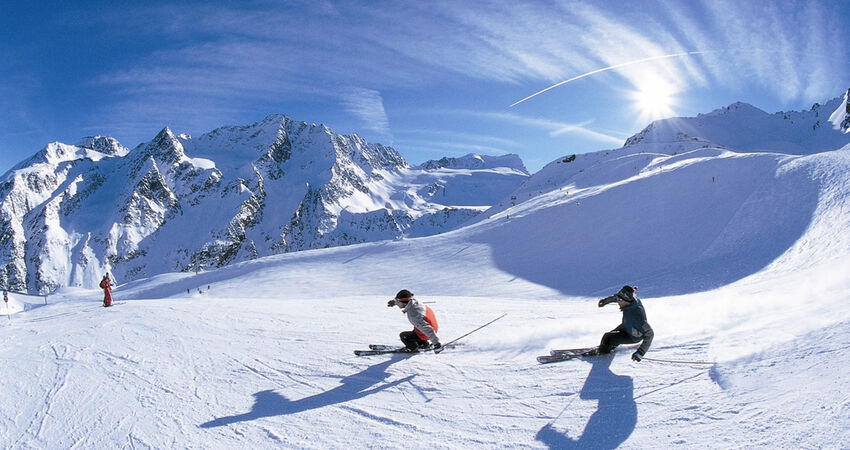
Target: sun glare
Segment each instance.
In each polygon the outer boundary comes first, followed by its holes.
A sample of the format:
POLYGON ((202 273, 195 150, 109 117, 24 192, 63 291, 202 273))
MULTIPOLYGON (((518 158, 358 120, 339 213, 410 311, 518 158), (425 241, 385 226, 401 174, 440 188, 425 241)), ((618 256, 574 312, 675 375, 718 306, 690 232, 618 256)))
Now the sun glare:
POLYGON ((632 94, 632 97, 635 103, 635 108, 639 111, 642 120, 652 120, 674 116, 673 106, 675 105, 675 88, 667 82, 657 79, 653 79, 641 84, 632 94))

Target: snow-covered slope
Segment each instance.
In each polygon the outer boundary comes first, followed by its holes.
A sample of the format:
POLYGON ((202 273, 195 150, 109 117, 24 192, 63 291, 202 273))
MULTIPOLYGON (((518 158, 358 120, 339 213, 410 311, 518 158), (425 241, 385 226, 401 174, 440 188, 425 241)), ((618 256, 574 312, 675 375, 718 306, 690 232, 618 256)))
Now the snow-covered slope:
POLYGON ((525 182, 501 207, 493 208, 473 224, 439 235, 281 254, 195 273, 169 273, 120 285, 113 293, 124 303, 109 309, 99 308, 100 292, 68 287, 45 299, 11 295, 9 316, 0 328, 0 390, 0 446, 15 448, 235 448, 670 448, 842 448, 850 437, 850 309, 841 306, 850 283, 850 144, 814 154, 737 151, 704 141, 633 144, 622 149, 557 160, 525 182), (609 357, 541 366, 533 358, 551 348, 593 345, 621 319, 616 307, 597 308, 596 300, 627 283, 637 284, 656 337, 643 363, 631 362, 629 345, 609 357), (351 351, 371 343, 391 344, 411 325, 385 301, 403 287, 436 310, 442 340, 452 340, 507 312, 506 317, 472 334, 439 355, 355 357, 351 351))
POLYGON ((514 190, 529 174, 515 155, 495 158, 469 155, 466 160, 486 159, 489 163, 454 168, 441 166, 411 168, 393 148, 368 143, 357 135, 341 136, 325 126, 294 121, 278 114, 251 125, 223 127, 194 139, 165 128, 153 140, 130 151, 111 138, 87 138, 74 147, 55 142, 5 175, 0 186, 0 285, 14 290, 45 293, 63 286, 95 287, 106 270, 123 282, 170 271, 194 271, 285 252, 438 233, 455 228, 514 190))
POLYGON ((244 262, 200 274, 172 273, 119 286, 114 294, 125 303, 104 310, 97 291, 67 289, 44 300, 12 296, 13 313, 0 330, 0 378, 5 379, 0 400, 0 446, 20 448, 94 447, 285 448, 490 448, 805 447, 838 447, 850 437, 848 382, 850 311, 839 305, 850 268, 850 152, 844 150, 802 156, 706 149, 678 155, 631 155, 622 162, 622 178, 594 184, 585 178, 574 195, 552 190, 471 226, 434 236, 291 253, 244 262), (628 346, 607 358, 540 366, 533 358, 550 348, 591 345, 620 321, 617 309, 596 308, 596 299, 625 283, 637 283, 657 335, 644 363, 631 363, 628 346), (444 341, 461 335, 507 311, 508 316, 460 341, 464 344, 437 355, 358 358, 350 352, 369 343, 390 344, 410 326, 399 312, 384 305, 399 288, 410 288, 436 311, 444 341), (684 234, 669 233, 656 215, 666 213, 674 224, 691 224, 684 234), (664 211, 655 206, 654 192, 666 192, 664 211), (741 180, 742 173, 756 174, 758 189, 741 180), (790 218, 760 215, 782 209, 790 218))

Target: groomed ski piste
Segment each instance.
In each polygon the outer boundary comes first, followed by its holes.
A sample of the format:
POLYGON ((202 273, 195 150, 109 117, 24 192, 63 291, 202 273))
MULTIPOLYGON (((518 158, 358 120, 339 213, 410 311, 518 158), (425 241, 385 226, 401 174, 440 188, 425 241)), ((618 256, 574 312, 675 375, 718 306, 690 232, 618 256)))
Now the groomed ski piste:
POLYGON ((802 156, 766 152, 743 153, 712 147, 669 152, 654 144, 589 155, 542 169, 516 194, 517 204, 492 211, 476 223, 443 235, 278 255, 208 272, 170 274, 117 286, 112 293, 123 304, 102 309, 100 291, 64 289, 47 300, 10 295, 9 312, 0 304, 0 448, 663 448, 848 448, 850 429, 850 148, 802 156), (616 306, 596 307, 597 299, 615 293, 623 284, 636 284, 656 337, 646 357, 669 361, 631 362, 632 348, 622 347, 611 356, 541 365, 534 359, 552 349, 593 345, 621 320, 616 306), (412 290, 420 301, 433 301, 442 339, 451 340, 500 315, 509 314, 440 354, 354 356, 352 350, 398 343, 398 333, 411 328, 397 308, 387 308, 386 301, 402 288, 412 290))

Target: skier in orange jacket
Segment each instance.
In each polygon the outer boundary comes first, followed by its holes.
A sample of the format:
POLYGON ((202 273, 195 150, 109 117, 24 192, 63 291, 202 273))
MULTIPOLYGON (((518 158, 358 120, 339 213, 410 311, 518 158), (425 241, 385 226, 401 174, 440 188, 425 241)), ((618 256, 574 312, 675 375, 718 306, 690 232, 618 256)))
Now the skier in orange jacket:
POLYGON ((431 308, 418 302, 410 291, 403 289, 397 293, 396 297, 388 302, 387 307, 399 306, 406 315, 409 321, 414 327, 414 331, 405 331, 400 334, 400 338, 410 352, 414 352, 420 349, 432 348, 436 350, 441 348, 441 344, 437 335, 438 325, 435 315, 431 308))

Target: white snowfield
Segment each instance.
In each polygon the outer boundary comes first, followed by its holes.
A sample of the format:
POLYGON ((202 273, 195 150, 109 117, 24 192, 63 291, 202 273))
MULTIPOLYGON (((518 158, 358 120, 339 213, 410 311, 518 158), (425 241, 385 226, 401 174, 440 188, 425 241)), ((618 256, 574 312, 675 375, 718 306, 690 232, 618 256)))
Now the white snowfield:
POLYGON ((661 143, 635 145, 553 164, 533 176, 515 195, 515 206, 505 203, 475 224, 437 236, 293 253, 250 261, 212 272, 168 274, 119 286, 113 291, 120 305, 102 309, 100 291, 65 290, 44 300, 11 294, 9 317, 0 317, 0 448, 423 448, 849 448, 850 431, 850 148, 813 154, 741 153, 710 146, 671 152, 661 143), (613 356, 541 365, 534 358, 552 349, 596 345, 602 334, 619 324, 621 315, 615 305, 597 308, 596 301, 617 291, 624 284, 637 284, 656 338, 643 363, 630 361, 634 346, 622 346, 613 356), (439 354, 357 357, 351 352, 371 344, 398 344, 398 333, 411 328, 398 308, 386 308, 386 301, 402 288, 412 290, 420 301, 433 301, 444 343, 504 313, 508 315, 439 354))

